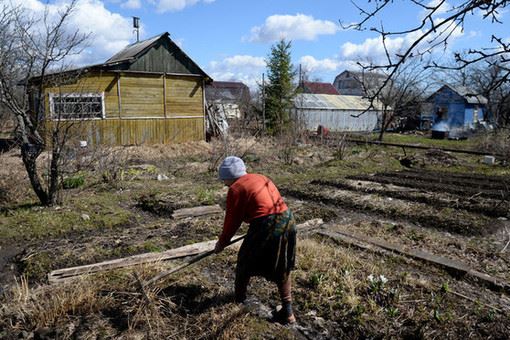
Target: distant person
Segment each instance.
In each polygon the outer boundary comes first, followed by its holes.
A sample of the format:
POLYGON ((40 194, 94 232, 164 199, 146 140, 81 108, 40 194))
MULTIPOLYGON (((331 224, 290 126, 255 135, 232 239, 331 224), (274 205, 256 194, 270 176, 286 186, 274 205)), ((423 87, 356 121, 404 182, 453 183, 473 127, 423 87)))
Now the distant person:
POLYGON ((330 130, 322 125, 318 125, 317 131, 317 135, 323 137, 329 136, 328 135, 330 130))
POLYGON ((278 190, 271 180, 261 174, 247 174, 245 164, 239 157, 230 156, 225 158, 219 168, 219 178, 229 187, 226 205, 226 212, 223 229, 215 246, 215 252, 220 253, 229 242, 239 228, 243 221, 250 224, 247 234, 239 251, 237 260, 235 284, 235 300, 240 303, 245 302, 249 281, 252 276, 261 276, 277 285, 282 304, 282 309, 273 313, 273 320, 285 324, 296 322, 292 307, 291 284, 291 271, 294 267, 295 262, 296 232, 295 222, 292 213, 283 200, 278 190))

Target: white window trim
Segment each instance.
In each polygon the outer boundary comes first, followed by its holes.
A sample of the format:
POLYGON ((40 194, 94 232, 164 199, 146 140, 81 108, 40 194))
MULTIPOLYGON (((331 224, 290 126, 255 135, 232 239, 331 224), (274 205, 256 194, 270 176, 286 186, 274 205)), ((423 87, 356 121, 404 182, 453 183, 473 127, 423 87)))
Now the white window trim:
POLYGON ((52 120, 59 120, 63 121, 68 120, 101 120, 106 118, 105 109, 105 99, 104 92, 90 93, 85 93, 75 92, 73 93, 49 93, 49 101, 50 115, 52 120), (85 118, 54 118, 55 113, 54 108, 54 97, 60 97, 62 96, 69 97, 96 97, 101 96, 101 117, 85 118))

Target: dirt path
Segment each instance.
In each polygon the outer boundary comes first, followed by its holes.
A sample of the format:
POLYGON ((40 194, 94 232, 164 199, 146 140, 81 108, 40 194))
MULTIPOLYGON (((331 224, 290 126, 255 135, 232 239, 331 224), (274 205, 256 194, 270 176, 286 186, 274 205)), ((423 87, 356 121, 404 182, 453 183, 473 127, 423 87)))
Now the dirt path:
POLYGON ((4 289, 12 284, 17 273, 16 266, 14 265, 15 261, 14 262, 15 257, 21 253, 21 249, 19 246, 10 244, 0 244, 0 296, 4 289))

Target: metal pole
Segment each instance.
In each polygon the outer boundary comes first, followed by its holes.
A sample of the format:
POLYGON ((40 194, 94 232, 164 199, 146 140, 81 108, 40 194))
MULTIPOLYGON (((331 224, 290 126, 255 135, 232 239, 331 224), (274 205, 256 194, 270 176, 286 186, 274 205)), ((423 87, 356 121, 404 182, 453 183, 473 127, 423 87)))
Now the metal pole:
POLYGON ((266 106, 265 99, 265 76, 263 72, 262 77, 262 106, 263 124, 263 131, 265 134, 266 128, 265 109, 265 104, 266 106))

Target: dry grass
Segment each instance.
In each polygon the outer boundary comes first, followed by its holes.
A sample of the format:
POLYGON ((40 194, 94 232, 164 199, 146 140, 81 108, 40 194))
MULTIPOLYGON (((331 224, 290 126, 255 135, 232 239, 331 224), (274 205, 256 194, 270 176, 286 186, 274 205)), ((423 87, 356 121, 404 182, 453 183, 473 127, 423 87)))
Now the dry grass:
POLYGON ((107 308, 113 304, 111 296, 101 296, 97 294, 101 289, 102 285, 87 279, 77 280, 69 284, 65 284, 58 286, 40 286, 29 289, 27 280, 21 277, 6 295, 6 301, 10 302, 3 305, 1 309, 2 323, 8 323, 14 329, 34 329, 52 326, 64 320, 70 316, 80 314, 86 315, 94 313, 101 309, 107 308))

